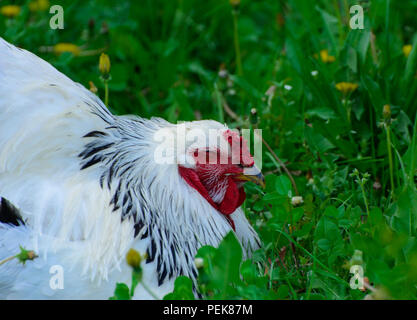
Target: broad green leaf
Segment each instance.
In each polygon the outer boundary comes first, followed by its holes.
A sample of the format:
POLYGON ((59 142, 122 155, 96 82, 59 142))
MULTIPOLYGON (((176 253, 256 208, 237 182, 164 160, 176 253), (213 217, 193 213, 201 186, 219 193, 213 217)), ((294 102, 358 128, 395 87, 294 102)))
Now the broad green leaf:
POLYGON ((185 276, 180 276, 175 280, 174 287, 174 291, 164 296, 163 300, 194 300, 195 298, 193 293, 193 289, 192 280, 189 278, 185 276))
POLYGON ((290 179, 286 176, 284 175, 282 175, 276 178, 275 183, 276 191, 281 195, 288 195, 291 190, 291 183, 290 179))
POLYGON ((330 249, 331 247, 330 241, 327 239, 320 239, 317 241, 317 245, 321 250, 326 251, 330 249))
POLYGON ((338 218, 339 216, 339 211, 333 206, 329 206, 327 207, 326 208, 324 214, 326 216, 334 218, 338 218))
POLYGON ((369 96, 377 117, 378 119, 383 116, 382 115, 382 111, 384 103, 383 95, 380 87, 378 83, 373 80, 370 76, 366 75, 361 77, 361 82, 369 96))
POLYGON ((320 6, 316 6, 316 10, 320 12, 321 15, 324 22, 325 30, 326 30, 330 40, 330 42, 334 51, 336 48, 335 34, 334 34, 338 28, 338 19, 319 7, 320 6))
POLYGON ((337 119, 337 117, 335 113, 332 109, 325 107, 318 107, 320 108, 309 109, 307 112, 308 115, 312 116, 316 116, 324 120, 333 119, 337 119))
POLYGON ((291 214, 292 218, 292 223, 296 223, 297 222, 303 217, 304 213, 304 209, 301 207, 300 207, 292 210, 290 214, 291 214))
POLYGON ((116 288, 114 292, 114 296, 109 299, 111 300, 130 300, 131 298, 128 286, 126 284, 122 283, 117 283, 116 286, 116 288))
POLYGON ((398 199, 398 206, 393 218, 393 228, 398 231, 403 232, 410 236, 416 234, 417 222, 417 192, 409 187, 401 193, 398 199))
POLYGON ((369 213, 368 220, 369 223, 373 226, 375 226, 382 222, 383 218, 383 215, 380 208, 372 208, 369 213))
POLYGON ((307 142, 309 146, 314 152, 318 152, 321 154, 333 148, 334 148, 334 146, 330 141, 320 134, 315 132, 313 128, 306 126, 305 129, 305 137, 307 142))
POLYGON ((281 285, 278 289, 277 291, 278 299, 284 299, 288 297, 289 293, 289 287, 286 285, 281 285))

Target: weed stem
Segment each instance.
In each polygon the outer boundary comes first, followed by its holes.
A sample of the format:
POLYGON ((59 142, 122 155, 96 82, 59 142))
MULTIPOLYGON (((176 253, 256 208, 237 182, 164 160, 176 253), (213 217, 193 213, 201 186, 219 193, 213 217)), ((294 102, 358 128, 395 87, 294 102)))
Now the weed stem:
POLYGON ((394 192, 394 186, 393 167, 393 163, 391 146, 391 142, 390 125, 388 124, 385 125, 386 130, 387 142, 387 146, 389 165, 390 179, 391 187, 391 191, 394 192))
POLYGON ((162 300, 146 285, 143 281, 140 283, 144 288, 153 298, 157 300, 162 300))
POLYGON ((237 9, 233 8, 232 11, 233 20, 234 32, 234 40, 235 54, 236 60, 237 74, 240 76, 244 75, 243 74, 242 66, 241 61, 241 55, 239 42, 238 27, 238 18, 237 20, 238 13, 237 9))
POLYGON ((105 93, 105 101, 104 101, 107 108, 108 106, 108 100, 109 96, 108 81, 106 80, 104 81, 105 93))
POLYGON ((360 186, 362 193, 362 194, 364 201, 366 209, 367 214, 369 217, 369 208, 367 199, 366 194, 364 188, 364 184, 361 183, 360 186))
POLYGON ((0 265, 2 265, 9 261, 10 261, 15 258, 16 258, 16 256, 12 256, 10 257, 0 261, 0 265))

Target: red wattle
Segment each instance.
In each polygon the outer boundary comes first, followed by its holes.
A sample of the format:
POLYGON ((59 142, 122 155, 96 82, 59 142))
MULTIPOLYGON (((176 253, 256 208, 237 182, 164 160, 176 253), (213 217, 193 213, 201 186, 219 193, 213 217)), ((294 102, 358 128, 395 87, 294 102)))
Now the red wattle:
POLYGON ((236 209, 238 207, 239 197, 240 199, 240 194, 236 184, 233 180, 232 178, 228 177, 228 187, 222 201, 219 205, 219 209, 218 210, 225 215, 229 215, 233 213, 236 209))
POLYGON ((179 173, 188 184, 196 190, 217 210, 224 215, 233 229, 235 231, 235 225, 233 221, 230 216, 237 208, 241 206, 244 201, 246 196, 243 187, 238 188, 237 184, 231 177, 227 177, 228 181, 228 187, 221 203, 217 205, 211 198, 207 190, 202 183, 198 175, 194 170, 189 168, 179 167, 179 173))

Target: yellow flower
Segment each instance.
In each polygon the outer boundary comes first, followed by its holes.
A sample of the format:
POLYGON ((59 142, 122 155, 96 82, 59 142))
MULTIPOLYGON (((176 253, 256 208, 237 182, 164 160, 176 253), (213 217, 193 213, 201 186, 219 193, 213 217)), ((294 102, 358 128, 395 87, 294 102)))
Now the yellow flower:
POLYGON ((99 69, 101 73, 103 76, 107 76, 109 74, 111 65, 110 62, 109 56, 107 54, 103 53, 101 53, 99 60, 99 69))
POLYGON ((49 0, 36 0, 29 3, 29 7, 30 11, 45 11, 49 9, 50 5, 49 0))
POLYGON ((138 251, 134 250, 135 249, 130 249, 127 254, 126 256, 126 260, 128 264, 129 265, 133 268, 137 268, 139 267, 142 260, 142 258, 138 251))
POLYGON ((19 6, 15 5, 5 5, 0 8, 0 13, 5 16, 8 17, 13 17, 17 16, 20 12, 21 8, 19 6))
POLYGON ((358 84, 354 83, 344 82, 340 82, 335 85, 335 86, 337 90, 341 92, 345 95, 350 93, 354 91, 358 88, 358 84))
MULTIPOLYGON (((320 56, 321 61, 324 63, 331 63, 335 61, 337 59, 333 56, 329 55, 328 50, 324 49, 322 50, 321 50, 319 54, 320 56)), ((316 54, 313 56, 317 59, 318 59, 318 55, 316 54)))
POLYGON ((80 49, 77 45, 70 43, 57 43, 53 48, 53 52, 58 55, 59 55, 65 52, 69 52, 73 54, 74 55, 79 55, 81 50, 80 49))
POLYGON ((238 6, 240 4, 240 0, 229 0, 230 4, 233 6, 238 6))
POLYGON ((408 44, 409 45, 404 45, 402 49, 403 53, 406 56, 404 57, 408 57, 412 49, 412 45, 408 44))

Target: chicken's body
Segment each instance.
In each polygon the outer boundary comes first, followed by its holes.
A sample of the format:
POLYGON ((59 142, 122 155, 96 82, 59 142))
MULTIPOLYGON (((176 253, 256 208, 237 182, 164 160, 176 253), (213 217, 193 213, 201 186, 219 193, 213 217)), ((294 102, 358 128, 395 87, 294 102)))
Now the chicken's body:
MULTIPOLYGON (((0 197, 4 197, 19 209, 24 225, 13 225, 0 222, 0 261, 19 252, 19 245, 35 251, 40 257, 23 265, 13 260, 0 266, 0 298, 35 299, 106 299, 112 296, 117 282, 130 283, 130 269, 125 260, 126 252, 131 248, 148 255, 147 261, 143 263, 144 281, 160 299, 172 289, 175 278, 182 274, 195 278, 194 255, 202 245, 217 245, 232 228, 227 218, 221 214, 180 176, 176 164, 156 164, 154 156, 157 145, 154 141, 155 132, 161 129, 174 130, 176 126, 161 119, 144 119, 137 117, 117 117, 111 114, 97 97, 59 72, 47 63, 29 52, 17 48, 0 39, 0 197), (57 271, 56 266, 64 272, 64 289, 54 288, 51 282, 57 271)), ((237 208, 231 216, 234 222, 236 234, 246 254, 251 252, 259 246, 257 235, 247 221, 241 209, 237 208)), ((201 121, 188 123, 186 128, 202 127, 222 129, 223 125, 213 121, 201 121)), ((153 298, 139 285, 134 298, 153 298)))

